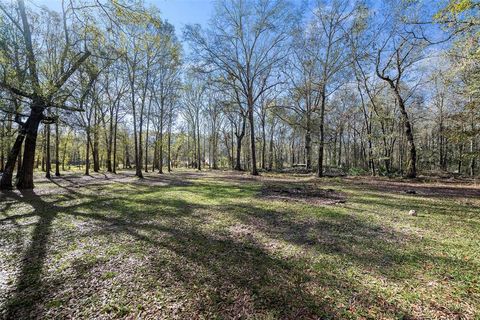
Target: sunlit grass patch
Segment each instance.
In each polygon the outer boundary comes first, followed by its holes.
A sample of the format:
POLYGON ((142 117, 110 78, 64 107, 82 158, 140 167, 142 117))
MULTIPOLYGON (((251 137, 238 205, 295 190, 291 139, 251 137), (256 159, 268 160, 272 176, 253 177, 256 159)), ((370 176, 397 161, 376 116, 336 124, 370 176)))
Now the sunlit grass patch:
POLYGON ((2 213, 0 217, 0 260, 2 264, 0 304, 3 315, 13 315, 17 318, 34 317, 68 317, 74 314, 81 318, 176 317, 232 318, 240 315, 245 318, 447 318, 463 317, 471 320, 478 316, 480 219, 476 200, 458 195, 446 197, 418 193, 412 194, 387 190, 383 192, 369 185, 361 186, 347 179, 319 179, 270 174, 257 179, 218 173, 204 173, 196 176, 183 171, 165 176, 150 174, 143 180, 125 176, 120 181, 98 177, 85 180, 42 182, 35 193, 2 195, 2 213), (345 202, 332 205, 264 198, 260 196, 266 182, 288 186, 305 182, 318 188, 337 190, 345 194, 345 202), (408 215, 410 209, 418 210, 418 217, 408 215))

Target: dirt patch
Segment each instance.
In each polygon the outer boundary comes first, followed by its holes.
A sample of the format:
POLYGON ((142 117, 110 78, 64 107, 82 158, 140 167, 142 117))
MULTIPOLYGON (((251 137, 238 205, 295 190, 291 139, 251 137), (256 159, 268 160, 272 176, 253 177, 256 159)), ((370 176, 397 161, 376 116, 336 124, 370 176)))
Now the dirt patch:
POLYGON ((279 200, 290 202, 300 202, 317 205, 333 205, 347 202, 346 201, 346 195, 333 189, 322 189, 313 183, 291 184, 286 185, 282 184, 265 183, 262 189, 260 196, 264 198, 279 200))

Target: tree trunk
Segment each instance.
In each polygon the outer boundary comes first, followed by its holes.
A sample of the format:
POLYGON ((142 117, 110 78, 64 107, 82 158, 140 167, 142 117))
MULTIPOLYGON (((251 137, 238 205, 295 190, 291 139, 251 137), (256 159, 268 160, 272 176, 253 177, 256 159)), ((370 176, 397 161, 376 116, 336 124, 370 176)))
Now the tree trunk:
POLYGON ((158 169, 158 174, 163 174, 163 128, 164 108, 164 100, 165 99, 161 98, 160 104, 160 117, 159 122, 160 120, 159 143, 160 141, 159 150, 158 169))
MULTIPOLYGON (((206 149, 207 151, 206 144, 206 132, 204 129, 203 136, 203 154, 202 161, 203 165, 205 165, 206 155, 206 149)), ((210 165, 209 163, 209 167, 210 169, 210 165)))
POLYGON ((235 169, 234 153, 235 143, 234 138, 234 134, 233 125, 231 125, 231 137, 230 141, 231 155, 231 168, 234 169, 235 169))
POLYGON ((211 149, 212 155, 212 168, 215 170, 219 169, 218 168, 217 161, 217 135, 218 135, 216 127, 216 123, 214 122, 212 125, 213 130, 212 131, 212 151, 211 149))
POLYGON ((20 149, 20 151, 17 158, 17 173, 16 177, 18 178, 20 174, 22 166, 22 152, 20 149))
POLYGON ((197 145, 197 159, 198 163, 197 168, 200 172, 201 168, 201 143, 200 136, 199 121, 198 108, 197 111, 197 137, 196 141, 197 145))
POLYGON ((190 138, 188 130, 189 129, 187 126, 187 149, 186 147, 187 153, 187 165, 186 163, 187 169, 190 165, 190 138))
POLYGON ((344 128, 342 125, 340 128, 339 139, 339 143, 338 160, 337 164, 340 168, 342 165, 342 154, 343 142, 344 128))
POLYGON ((241 154, 242 142, 243 136, 237 136, 237 142, 236 155, 236 159, 235 170, 240 171, 242 170, 241 165, 241 154))
POLYGON ((393 84, 391 84, 392 88, 393 88, 395 93, 398 100, 399 106, 402 116, 404 124, 405 130, 405 134, 407 139, 409 154, 409 159, 407 165, 407 169, 406 178, 415 178, 417 174, 416 169, 416 147, 414 141, 413 133, 411 125, 407 111, 405 106, 404 101, 400 94, 393 84))
POLYGON ((51 154, 50 137, 51 135, 50 124, 47 124, 45 125, 46 129, 46 173, 45 177, 48 179, 51 179, 51 154))
POLYGON ((115 175, 117 172, 116 173, 117 164, 116 156, 117 152, 117 136, 118 118, 119 108, 117 105, 117 108, 115 112, 115 118, 113 134, 113 166, 112 171, 115 175))
POLYGON ((251 156, 251 175, 255 175, 254 176, 258 175, 257 165, 256 160, 256 153, 254 127, 254 120, 253 99, 250 94, 248 98, 248 115, 250 127, 250 134, 251 156))
POLYGON ((292 131, 291 142, 291 144, 290 149, 291 147, 290 154, 290 167, 292 167, 294 166, 296 162, 295 155, 295 131, 292 131))
POLYGON ((65 139, 65 142, 63 147, 62 162, 62 171, 65 171, 65 165, 67 150, 67 145, 68 139, 65 139))
POLYGON ((149 121, 147 118, 147 126, 145 140, 145 159, 144 163, 145 165, 144 172, 148 173, 148 139, 149 131, 149 127, 148 123, 149 121))
POLYGON ((145 167, 144 171, 147 172, 148 172, 148 143, 149 131, 150 119, 151 109, 152 99, 150 99, 149 102, 149 104, 147 112, 147 124, 146 128, 145 145, 145 167))
POLYGON ((154 172, 156 168, 156 166, 158 162, 158 141, 159 133, 157 130, 155 134, 154 145, 153 159, 152 164, 152 172, 154 172))
POLYGON ((321 94, 321 98, 320 123, 320 138, 318 152, 318 160, 317 177, 322 177, 323 175, 323 170, 324 148, 324 129, 325 107, 326 97, 325 93, 325 89, 324 87, 321 94))
POLYGON ((113 112, 110 112, 109 126, 109 130, 107 144, 106 150, 107 154, 106 164, 107 170, 107 172, 114 172, 113 168, 112 167, 112 154, 114 127, 114 116, 113 112))
POLYGON ((18 177, 17 186, 18 189, 33 189, 34 186, 33 181, 33 173, 35 157, 36 143, 39 125, 43 117, 43 107, 34 104, 29 117, 25 125, 25 131, 26 135, 23 156, 22 168, 18 177))
POLYGON ((164 128, 162 128, 159 134, 159 142, 160 140, 159 148, 158 165, 158 172, 159 174, 163 174, 163 132, 162 134, 163 129, 164 128))
POLYGON ((242 141, 245 134, 246 128, 246 117, 242 117, 242 129, 240 133, 236 132, 235 131, 235 135, 237 139, 236 158, 235 170, 240 171, 242 171, 241 164, 241 157, 242 141))
POLYGON ((167 152, 167 167, 168 172, 170 172, 172 171, 171 164, 171 140, 172 114, 172 110, 170 110, 169 119, 168 131, 167 152))
POLYGON ((263 170, 266 170, 266 117, 264 113, 261 123, 262 125, 262 152, 261 157, 262 155, 262 161, 261 166, 263 170))
POLYGON ((272 125, 271 132, 269 148, 269 163, 268 170, 271 171, 273 170, 274 154, 274 145, 273 136, 274 136, 273 132, 273 127, 272 125))
POLYGON ((7 161, 5 165, 4 170, 2 177, 0 181, 0 190, 8 190, 12 189, 12 183, 13 173, 18 156, 21 150, 22 145, 25 139, 25 132, 24 128, 21 128, 15 141, 8 155, 7 161))
POLYGON ((59 157, 60 157, 59 153, 60 145, 59 128, 58 121, 58 115, 57 113, 57 118, 55 124, 55 176, 60 176, 60 161, 59 157))
POLYGON ((463 144, 460 144, 459 147, 459 158, 457 164, 457 169, 459 176, 461 173, 461 172, 463 161, 462 162, 463 154, 463 144))
POLYGON ((89 176, 90 156, 90 139, 91 141, 90 134, 90 130, 88 127, 87 132, 87 139, 86 150, 85 167, 85 175, 89 176))
MULTIPOLYGON (((45 167, 46 151, 46 126, 44 126, 42 140, 42 154, 41 169, 44 173, 46 171, 45 167)), ((19 165, 18 168, 21 168, 21 165, 19 165)))
POLYGON ((93 141, 92 151, 94 172, 99 172, 100 167, 99 158, 99 148, 98 119, 98 106, 99 105, 95 104, 94 110, 93 141))
POLYGON ((312 168, 312 159, 311 138, 311 117, 310 112, 307 112, 306 124, 305 141, 306 161, 306 168, 309 172, 312 168))

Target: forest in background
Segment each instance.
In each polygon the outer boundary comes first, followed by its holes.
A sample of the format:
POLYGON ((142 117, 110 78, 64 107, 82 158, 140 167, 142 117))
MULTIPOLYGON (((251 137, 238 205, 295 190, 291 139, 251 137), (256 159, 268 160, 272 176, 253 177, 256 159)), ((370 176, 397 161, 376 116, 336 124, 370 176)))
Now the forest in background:
POLYGON ((175 0, 184 7, 212 9, 209 23, 177 25, 193 15, 175 8, 172 22, 167 20, 168 2, 156 0, 0 0, 0 319, 473 319, 480 319, 480 184, 480 46, 480 2, 473 0, 175 0))
POLYGON ((256 175, 262 170, 281 170, 292 168, 301 172, 316 172, 317 176, 328 174, 361 174, 415 177, 420 174, 447 175, 477 175, 479 170, 480 130, 479 2, 470 0, 428 1, 351 1, 343 0, 302 2, 254 0, 217 1, 208 26, 187 25, 179 38, 173 26, 162 18, 159 9, 136 1, 87 1, 63 0, 59 12, 28 1, 0 1, 0 152, 1 188, 33 189, 33 170, 44 170, 47 178, 78 167, 87 174, 104 170, 115 173, 119 168, 134 168, 140 178, 147 171, 169 171, 176 167, 247 170, 256 175))

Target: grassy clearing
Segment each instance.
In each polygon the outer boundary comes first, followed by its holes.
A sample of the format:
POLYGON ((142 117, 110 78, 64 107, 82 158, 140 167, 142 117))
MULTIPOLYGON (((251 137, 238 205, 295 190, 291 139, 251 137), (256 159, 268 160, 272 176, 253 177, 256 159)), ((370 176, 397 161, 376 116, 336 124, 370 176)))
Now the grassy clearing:
POLYGON ((97 175, 86 178, 72 174, 48 182, 43 179, 31 193, 10 192, 0 195, 0 313, 3 318, 121 318, 125 317, 222 319, 227 318, 276 319, 356 318, 415 319, 474 319, 480 316, 480 188, 473 186, 452 184, 416 183, 368 179, 321 179, 268 175, 255 179, 240 174, 224 173, 198 173, 184 171, 162 176, 150 174, 140 181, 125 173, 118 176, 97 175), (285 187, 304 186, 306 182, 318 189, 340 192, 346 201, 331 205, 262 197, 262 191, 267 183, 285 187), (419 217, 408 216, 409 209, 417 210, 419 217), (417 194, 404 193, 412 188, 417 194))

